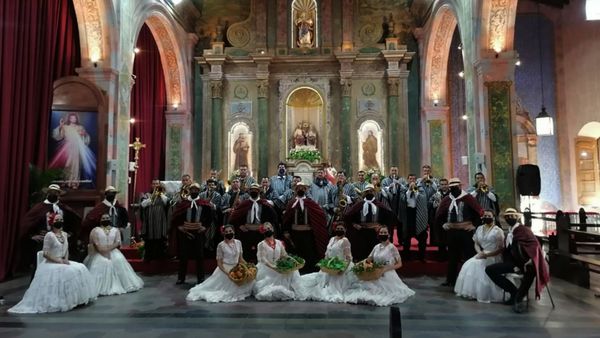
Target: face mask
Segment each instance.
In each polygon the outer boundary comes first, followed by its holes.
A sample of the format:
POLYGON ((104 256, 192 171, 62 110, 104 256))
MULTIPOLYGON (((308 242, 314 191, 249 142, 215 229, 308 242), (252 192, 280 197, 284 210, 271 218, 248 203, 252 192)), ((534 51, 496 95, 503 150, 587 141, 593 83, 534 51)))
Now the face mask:
POLYGON ((297 193, 297 194, 299 197, 303 197, 305 195, 305 191, 303 190, 299 190, 297 193))
POLYGON ((199 195, 199 193, 197 192, 192 192, 194 193, 190 193, 190 197, 194 199, 196 199, 199 195))
POLYGON ((255 191, 251 191, 253 192, 250 192, 250 196, 254 199, 256 199, 259 195, 259 193, 255 191))
POLYGON ((62 221, 56 221, 58 222, 54 222, 52 226, 55 228, 60 229, 62 229, 64 224, 62 221))
POLYGON ((336 230, 335 233, 336 236, 340 237, 344 236, 345 232, 344 230, 336 230))
POLYGON ((317 185, 321 187, 325 185, 325 179, 323 178, 318 178, 317 181, 317 185))
POLYGON ((48 195, 47 198, 49 202, 54 203, 58 201, 58 196, 56 195, 48 195))
POLYGON ((273 231, 269 230, 267 230, 266 232, 265 230, 264 236, 267 237, 271 237, 273 235, 273 231))
POLYGON ((229 240, 233 239, 234 235, 233 233, 227 233, 229 234, 225 234, 224 237, 229 240))
POLYGON ((460 195, 461 191, 462 190, 458 187, 452 187, 450 188, 450 192, 454 197, 458 197, 460 195))
POLYGON ((111 221, 107 220, 109 221, 104 220, 106 221, 101 221, 101 225, 104 226, 109 226, 111 225, 111 221))
POLYGON ((285 174, 285 169, 281 168, 278 170, 278 175, 280 176, 284 176, 285 174))
POLYGON ((388 240, 389 236, 387 235, 379 235, 378 237, 380 241, 380 242, 384 242, 388 240))
POLYGON ((366 194, 365 197, 367 200, 370 200, 374 198, 374 195, 372 194, 366 194))
POLYGON ((115 194, 107 194, 106 196, 106 200, 112 203, 115 200, 116 196, 115 194))
POLYGON ((508 225, 513 226, 517 223, 517 219, 511 218, 506 218, 505 220, 508 225))
POLYGON ((482 220, 484 224, 489 224, 493 223, 493 221, 494 219, 490 217, 483 217, 482 220))

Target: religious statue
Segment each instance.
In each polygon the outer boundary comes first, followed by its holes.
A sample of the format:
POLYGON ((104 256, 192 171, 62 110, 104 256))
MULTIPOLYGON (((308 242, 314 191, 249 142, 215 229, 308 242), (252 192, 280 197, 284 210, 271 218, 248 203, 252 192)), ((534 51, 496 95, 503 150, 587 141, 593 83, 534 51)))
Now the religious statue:
POLYGON ((378 141, 374 134, 373 130, 368 130, 368 136, 362 144, 363 154, 363 163, 366 168, 379 168, 379 164, 376 156, 378 149, 378 141))
POLYGON ((314 23, 313 19, 309 16, 307 12, 303 11, 304 12, 300 12, 299 16, 296 18, 295 23, 297 30, 297 46, 299 47, 308 48, 313 47, 314 41, 314 36, 313 31, 314 23))
POLYGON ((242 165, 248 165, 249 161, 248 157, 250 145, 249 144, 244 133, 240 133, 238 137, 233 146, 233 151, 235 154, 234 168, 238 168, 242 165))
POLYGON ((317 132, 314 127, 308 121, 303 121, 298 124, 293 134, 293 138, 294 148, 302 147, 306 147, 316 149, 318 141, 318 136, 317 132))
POLYGON ((396 37, 395 32, 395 24, 392 13, 389 14, 388 27, 388 37, 396 37))

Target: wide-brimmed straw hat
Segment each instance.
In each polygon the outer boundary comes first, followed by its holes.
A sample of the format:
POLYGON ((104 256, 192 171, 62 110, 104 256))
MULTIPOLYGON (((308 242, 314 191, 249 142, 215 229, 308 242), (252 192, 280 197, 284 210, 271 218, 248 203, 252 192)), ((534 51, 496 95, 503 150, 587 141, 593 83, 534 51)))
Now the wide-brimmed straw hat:
POLYGON ((505 212, 502 212, 501 216, 516 216, 521 217, 522 215, 523 214, 519 212, 514 208, 508 208, 503 211, 505 212))
POLYGON ((57 184, 51 184, 46 188, 42 189, 43 193, 47 193, 51 191, 56 191, 60 194, 58 195, 62 195, 66 194, 66 192, 60 188, 61 187, 57 184))

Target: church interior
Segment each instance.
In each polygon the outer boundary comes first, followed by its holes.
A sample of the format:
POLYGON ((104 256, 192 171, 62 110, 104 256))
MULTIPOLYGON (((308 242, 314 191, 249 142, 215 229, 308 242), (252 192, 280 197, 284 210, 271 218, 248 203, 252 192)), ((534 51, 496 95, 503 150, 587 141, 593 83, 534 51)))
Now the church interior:
MULTIPOLYGON (((600 327, 600 86, 597 71, 600 47, 600 0, 51 0, 29 1, 4 0, 0 5, 0 109, 0 208, 0 333, 1 337, 79 336, 210 337, 472 337, 594 337, 600 327), (222 256, 217 247, 226 242, 227 224, 233 224, 236 240, 255 232, 262 241, 267 209, 274 209, 274 234, 292 254, 302 226, 311 230, 315 247, 319 237, 306 192, 326 221, 325 236, 336 238, 337 222, 344 223, 356 259, 351 231, 369 231, 376 210, 390 209, 396 221, 375 228, 375 244, 383 226, 401 264, 392 268, 415 295, 392 306, 307 301, 261 302, 258 296, 232 303, 190 302, 183 269, 198 274, 198 287, 222 269, 222 256), (526 310, 495 304, 515 295, 503 293, 501 301, 486 302, 462 299, 447 276, 451 246, 446 223, 453 223, 452 210, 460 214, 464 194, 478 202, 477 230, 471 232, 465 245, 489 255, 472 235, 482 227, 484 211, 492 210, 495 225, 503 231, 499 245, 506 249, 514 230, 505 217, 513 212, 539 246, 540 263, 528 252, 529 263, 546 265, 551 281, 538 293, 537 285, 544 279, 539 269, 526 298, 526 310), (118 296, 101 297, 63 313, 13 314, 9 309, 26 299, 51 256, 47 250, 47 234, 68 234, 68 248, 62 259, 80 262, 94 249, 105 254, 91 237, 104 214, 95 210, 104 203, 119 238, 115 247, 145 283, 142 290, 118 296), (202 232, 202 253, 188 269, 183 256, 179 236, 202 232), (250 203, 240 229, 236 209, 252 199, 254 188, 268 204, 250 203), (292 219, 289 234, 285 229, 286 212, 299 206, 305 217, 292 219), (419 230, 420 204, 414 193, 424 195, 425 231, 419 230), (353 223, 348 215, 364 199, 362 219, 353 223), (447 198, 447 216, 438 228, 439 212, 447 198), (52 230, 57 215, 64 219, 65 230, 52 230), (189 208, 178 227, 178 203, 189 208), (367 202, 369 186, 382 204, 367 202), (204 221, 196 211, 204 208, 214 216, 204 221), (463 194, 452 197, 452 186, 462 187, 463 194), (39 227, 42 218, 43 230, 31 237, 31 227, 39 227), (147 211, 163 199, 161 212, 147 211), (329 188, 321 198, 319 181, 329 188), (451 188, 442 192, 442 180, 451 188), (61 202, 50 199, 53 190, 61 202)), ((242 243, 245 254, 259 247, 242 243)), ((373 259, 370 246, 362 258, 373 259)))

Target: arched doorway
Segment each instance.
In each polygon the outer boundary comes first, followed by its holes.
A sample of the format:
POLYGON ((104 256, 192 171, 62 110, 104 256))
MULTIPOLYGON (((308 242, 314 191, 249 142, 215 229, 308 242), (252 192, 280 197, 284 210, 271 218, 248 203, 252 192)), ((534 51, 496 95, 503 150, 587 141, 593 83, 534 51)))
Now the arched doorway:
POLYGON ((575 153, 577 173, 577 201, 582 207, 591 206, 596 208, 600 207, 600 155, 599 151, 600 147, 600 122, 593 121, 588 123, 581 128, 576 139, 575 146, 575 153))
POLYGON ((286 110, 285 114, 286 118, 285 139, 287 143, 286 149, 311 150, 316 150, 322 153, 326 143, 325 118, 324 101, 320 93, 315 89, 311 87, 301 86, 291 91, 286 99, 286 110))

